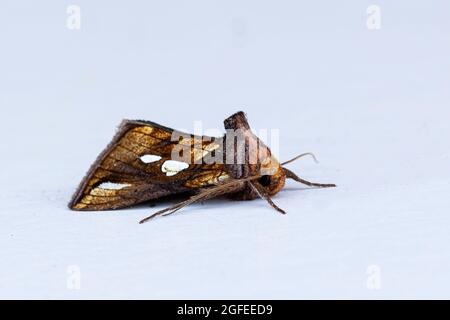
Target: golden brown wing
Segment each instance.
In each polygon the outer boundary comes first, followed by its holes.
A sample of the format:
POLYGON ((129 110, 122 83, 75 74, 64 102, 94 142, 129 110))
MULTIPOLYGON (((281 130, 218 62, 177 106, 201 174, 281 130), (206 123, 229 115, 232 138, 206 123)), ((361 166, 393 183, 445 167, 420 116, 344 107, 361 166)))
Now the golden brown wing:
POLYGON ((118 132, 105 150, 101 153, 84 178, 69 204, 70 208, 76 210, 105 210, 121 208, 164 196, 177 193, 191 191, 199 188, 217 184, 229 178, 223 164, 217 163, 207 164, 196 162, 199 158, 203 158, 218 147, 217 145, 221 138, 199 137, 178 132, 152 122, 124 120, 120 126, 118 132), (181 146, 190 153, 185 162, 172 160, 173 149, 181 146), (174 169, 171 165, 175 163, 179 166, 181 162, 182 166, 174 169), (174 136, 183 138, 172 141, 174 136))

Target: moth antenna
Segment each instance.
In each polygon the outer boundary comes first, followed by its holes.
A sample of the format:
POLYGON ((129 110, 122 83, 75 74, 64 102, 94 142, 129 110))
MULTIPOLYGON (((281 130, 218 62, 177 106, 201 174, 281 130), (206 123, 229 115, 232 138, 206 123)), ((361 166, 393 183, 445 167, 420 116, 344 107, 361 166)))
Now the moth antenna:
POLYGON ((250 184, 255 192, 263 199, 265 199, 274 209, 283 214, 286 214, 286 212, 282 209, 277 206, 272 200, 269 195, 265 190, 263 186, 258 182, 256 181, 251 181, 250 184))
POLYGON ((306 185, 313 187, 327 188, 330 187, 336 187, 336 185, 334 184, 328 184, 314 183, 303 179, 299 177, 294 173, 288 169, 284 168, 283 169, 285 174, 287 178, 289 178, 306 185))
POLYGON ((315 163, 319 163, 319 162, 313 153, 307 152, 309 153, 304 153, 297 156, 289 160, 282 163, 280 164, 283 166, 297 160, 302 157, 307 156, 309 156, 308 155, 312 157, 315 163))
POLYGON ((260 176, 253 176, 244 179, 232 180, 208 189, 197 194, 192 196, 188 199, 172 206, 159 211, 143 219, 139 223, 141 224, 153 219, 158 216, 165 216, 170 215, 174 213, 184 207, 199 201, 203 201, 209 199, 228 193, 234 190, 235 187, 243 182, 250 181, 260 178, 260 176))

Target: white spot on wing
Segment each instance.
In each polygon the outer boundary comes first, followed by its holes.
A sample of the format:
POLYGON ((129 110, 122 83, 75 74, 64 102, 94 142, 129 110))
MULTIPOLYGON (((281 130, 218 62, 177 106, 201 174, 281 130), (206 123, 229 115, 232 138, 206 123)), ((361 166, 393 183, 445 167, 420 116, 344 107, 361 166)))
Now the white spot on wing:
POLYGON ((171 176, 175 175, 181 171, 184 170, 190 166, 187 163, 173 160, 168 160, 164 162, 161 168, 162 172, 166 173, 166 176, 171 176))
POLYGON ((162 158, 161 157, 156 155, 147 154, 140 157, 140 160, 146 164, 158 161, 162 158))
POLYGON ((101 189, 112 190, 120 190, 129 186, 131 185, 127 184, 117 183, 107 182, 103 182, 97 187, 101 189))
POLYGON ((222 182, 228 179, 229 177, 229 175, 228 174, 224 174, 222 175, 217 178, 218 182, 222 182))

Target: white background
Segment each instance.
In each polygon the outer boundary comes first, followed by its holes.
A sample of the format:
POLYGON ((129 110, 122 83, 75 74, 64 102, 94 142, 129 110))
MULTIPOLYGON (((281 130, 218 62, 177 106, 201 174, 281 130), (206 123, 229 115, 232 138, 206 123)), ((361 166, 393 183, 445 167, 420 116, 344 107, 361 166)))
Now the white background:
POLYGON ((0 153, 0 298, 450 298, 450 174, 449 165, 450 3, 446 1, 255 1, 46 1, 2 0, 0 11, 0 153), (321 161, 318 165, 306 158, 288 166, 307 180, 338 183, 338 189, 308 190, 292 181, 273 200, 289 213, 282 217, 261 200, 237 203, 222 199, 194 205, 173 216, 138 225, 138 220, 171 202, 111 212, 73 213, 65 206, 90 164, 109 141, 122 118, 151 120, 175 128, 191 129, 195 120, 202 120, 204 128, 222 128, 223 119, 239 109, 246 111, 252 127, 280 129, 280 157, 282 161, 302 152, 313 151, 321 161), (81 8, 81 30, 70 30, 66 27, 67 5, 76 4, 81 8), (373 4, 380 5, 381 30, 368 30, 366 9, 373 4), (72 291, 70 273, 72 266, 80 271, 81 289, 72 291))

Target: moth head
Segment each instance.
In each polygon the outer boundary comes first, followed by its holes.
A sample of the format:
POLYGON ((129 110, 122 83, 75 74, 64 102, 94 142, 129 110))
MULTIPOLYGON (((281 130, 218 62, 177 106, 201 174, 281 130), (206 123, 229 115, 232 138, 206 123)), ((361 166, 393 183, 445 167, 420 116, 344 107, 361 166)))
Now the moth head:
POLYGON ((244 161, 229 163, 225 163, 225 169, 228 175, 234 179, 257 179, 257 184, 252 182, 246 183, 244 189, 233 197, 237 199, 247 200, 254 199, 259 196, 266 198, 275 195, 284 187, 286 178, 292 179, 309 186, 320 187, 334 187, 334 184, 324 184, 312 183, 298 177, 299 176, 283 166, 306 155, 311 155, 310 153, 302 154, 290 160, 280 164, 277 159, 273 156, 270 150, 251 130, 244 112, 240 111, 232 115, 224 120, 224 126, 227 131, 226 138, 225 158, 228 160, 231 152, 231 158, 235 160, 239 159, 244 161), (228 149, 229 144, 234 148, 228 149))
POLYGON ((269 195, 274 195, 277 193, 284 187, 286 178, 285 172, 280 164, 274 156, 270 155, 262 161, 260 170, 261 178, 258 180, 260 183, 266 190, 269 195))

